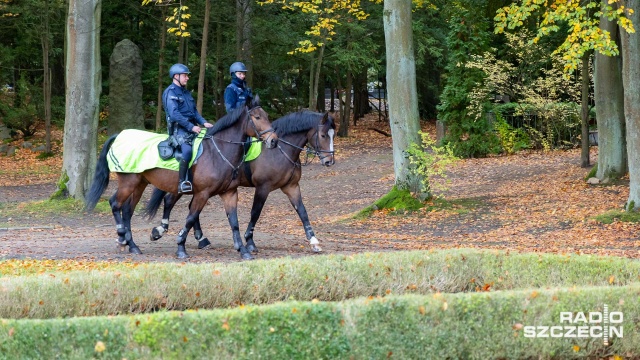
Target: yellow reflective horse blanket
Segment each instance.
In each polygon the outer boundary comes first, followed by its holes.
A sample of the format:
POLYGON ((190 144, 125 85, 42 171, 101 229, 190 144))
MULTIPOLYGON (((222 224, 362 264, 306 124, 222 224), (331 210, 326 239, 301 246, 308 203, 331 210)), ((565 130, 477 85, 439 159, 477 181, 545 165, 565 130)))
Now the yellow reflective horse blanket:
MULTIPOLYGON (((140 173, 153 168, 159 168, 178 171, 179 167, 178 161, 174 158, 167 160, 162 160, 159 155, 158 148, 159 143, 167 138, 167 134, 160 134, 139 130, 129 129, 123 131, 117 136, 110 149, 107 155, 108 164, 111 172, 132 173, 140 173)), ((207 129, 203 129, 198 136, 194 139, 193 146, 194 151, 190 162, 190 166, 195 162, 202 152, 201 144, 207 129)))

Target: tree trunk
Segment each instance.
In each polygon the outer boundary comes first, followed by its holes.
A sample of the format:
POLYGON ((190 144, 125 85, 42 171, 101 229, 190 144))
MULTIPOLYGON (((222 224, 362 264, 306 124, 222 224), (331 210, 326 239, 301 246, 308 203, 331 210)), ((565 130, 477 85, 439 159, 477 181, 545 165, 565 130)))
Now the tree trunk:
POLYGON ((346 86, 344 90, 345 95, 345 99, 343 111, 341 119, 340 127, 338 132, 338 136, 343 137, 347 137, 351 115, 351 108, 352 96, 351 92, 353 80, 353 76, 351 71, 347 69, 347 79, 346 86))
POLYGON ((202 40, 199 73, 197 93, 197 109, 200 114, 202 114, 204 91, 206 63, 208 43, 209 23, 211 3, 211 0, 205 0, 205 9, 202 40))
POLYGON ((49 0, 44 0, 44 30, 41 36, 42 44, 43 70, 43 87, 45 126, 45 151, 50 154, 52 150, 51 147, 51 73, 49 63, 50 42, 49 41, 50 34, 49 23, 49 0))
POLYGON ((187 65, 186 62, 185 45, 185 38, 182 36, 179 37, 178 46, 178 63, 181 63, 187 65))
POLYGON ((325 112, 326 110, 325 83, 324 78, 322 82, 323 83, 318 83, 317 107, 317 108, 319 112, 325 112))
MULTIPOLYGON (((622 65, 620 56, 606 56, 596 52, 594 68, 594 92, 596 116, 598 128, 598 156, 596 177, 604 182, 619 178, 627 172, 627 161, 624 107, 624 92, 622 80, 622 65)), ((600 18, 600 28, 604 31, 608 31, 613 39, 617 39, 620 35, 616 23, 608 20, 605 16, 600 18)), ((602 7, 607 6, 603 1, 602 7)))
POLYGON ((330 104, 330 110, 331 112, 335 112, 335 97, 336 89, 333 84, 332 82, 330 88, 331 89, 330 104))
POLYGON ((60 187, 66 186, 66 191, 71 196, 77 199, 83 199, 92 179, 96 162, 97 132, 99 109, 99 100, 101 89, 100 38, 101 0, 89 0, 83 1, 69 0, 69 8, 67 20, 66 47, 66 98, 63 165, 60 187))
POLYGON ((251 38, 251 27, 250 18, 252 9, 251 8, 251 0, 237 0, 236 5, 236 17, 237 21, 236 28, 236 34, 237 38, 236 45, 237 60, 244 62, 247 68, 247 72, 245 80, 248 86, 253 86, 253 68, 251 38))
MULTIPOLYGON (((319 82, 322 65, 324 51, 325 45, 323 44, 320 48, 316 65, 314 72, 314 67, 313 54, 310 68, 311 66, 311 71, 309 91, 309 109, 314 111, 318 109, 317 101, 319 92, 319 82)), ((322 86, 322 92, 324 89, 322 86)))
POLYGON ((367 71, 365 70, 359 73, 355 78, 354 85, 354 112, 353 110, 354 125, 357 125, 357 120, 364 117, 365 114, 369 112, 368 96, 367 81, 367 71))
POLYGON ((421 192, 420 177, 410 172, 409 163, 406 154, 406 150, 412 143, 421 144, 418 107, 416 77, 411 14, 411 2, 404 0, 385 0, 384 5, 383 18, 384 26, 387 70, 386 75, 390 125, 392 136, 394 165, 395 183, 398 189, 408 189, 413 192, 421 192))
POLYGON ((581 90, 582 94, 581 103, 581 167, 585 168, 590 166, 590 162, 589 153, 590 149, 589 142, 589 103, 590 85, 589 66, 589 62, 591 55, 591 51, 584 53, 582 60, 581 78, 582 84, 581 90))
MULTIPOLYGON (((629 171, 629 197, 626 206, 626 210, 634 210, 640 207, 640 36, 636 33, 630 34, 621 29, 622 55, 622 76, 624 91, 624 104, 628 161, 629 171)), ((640 4, 640 0, 627 0, 623 2, 626 8, 631 9, 639 9, 640 4)), ((633 24, 640 24, 640 11, 636 11, 627 15, 633 24)))
POLYGON ((225 90, 224 79, 225 70, 224 66, 221 61, 222 57, 222 23, 220 14, 217 12, 216 41, 216 67, 217 71, 216 76, 217 85, 216 108, 216 119, 220 119, 225 113, 223 95, 225 90))
POLYGON ((169 74, 165 74, 164 67, 164 57, 166 45, 166 35, 167 31, 165 17, 166 19, 165 8, 166 7, 162 7, 162 21, 160 38, 161 40, 159 52, 158 69, 158 83, 157 102, 156 121, 155 130, 160 131, 162 124, 162 116, 163 110, 162 95, 164 88, 163 83, 163 79, 169 74))

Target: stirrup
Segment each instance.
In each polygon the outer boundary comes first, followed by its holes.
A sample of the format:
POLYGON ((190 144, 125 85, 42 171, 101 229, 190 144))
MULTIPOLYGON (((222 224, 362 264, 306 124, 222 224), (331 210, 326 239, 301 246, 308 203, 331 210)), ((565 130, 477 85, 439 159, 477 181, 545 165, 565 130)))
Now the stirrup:
POLYGON ((186 180, 185 180, 178 185, 178 192, 179 194, 186 193, 191 193, 192 191, 192 185, 190 181, 186 180))

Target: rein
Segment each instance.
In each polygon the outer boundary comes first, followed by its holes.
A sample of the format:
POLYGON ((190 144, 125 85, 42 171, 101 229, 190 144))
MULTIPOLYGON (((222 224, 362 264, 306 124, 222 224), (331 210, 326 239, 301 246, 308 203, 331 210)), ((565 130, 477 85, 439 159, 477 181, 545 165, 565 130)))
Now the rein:
POLYGON ((316 156, 321 160, 331 155, 334 155, 335 151, 325 150, 318 150, 319 146, 319 132, 318 130, 321 125, 318 125, 316 130, 315 137, 315 147, 310 145, 308 141, 304 148, 291 143, 283 139, 279 139, 279 143, 282 142, 292 147, 301 151, 305 151, 307 156, 305 156, 305 161, 306 162, 302 163, 298 160, 297 162, 292 160, 284 151, 278 143, 278 147, 284 156, 295 166, 305 166, 309 164, 316 156), (311 158, 308 154, 312 154, 311 158))
MULTIPOLYGON (((243 156, 241 160, 237 166, 234 166, 222 153, 215 141, 216 139, 220 141, 232 144, 237 144, 243 146, 245 142, 231 141, 218 138, 212 135, 208 135, 204 138, 210 138, 217 152, 221 157, 233 170, 232 176, 232 180, 237 179, 238 170, 242 164, 245 160, 247 154, 243 154, 243 156)), ((256 106, 248 110, 248 116, 247 120, 252 126, 255 132, 259 137, 266 133, 273 133, 274 131, 272 127, 262 131, 258 131, 257 127, 254 122, 251 116, 251 111, 258 108, 261 108, 261 106, 256 106)), ((263 140, 258 139, 257 140, 253 140, 250 142, 258 142, 263 140)))

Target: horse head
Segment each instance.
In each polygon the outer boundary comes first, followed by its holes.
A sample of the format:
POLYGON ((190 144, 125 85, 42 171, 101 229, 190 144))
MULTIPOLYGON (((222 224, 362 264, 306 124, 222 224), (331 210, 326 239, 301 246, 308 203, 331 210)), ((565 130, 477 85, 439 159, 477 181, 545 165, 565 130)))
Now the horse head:
POLYGON ((308 143, 312 146, 322 165, 329 166, 335 164, 334 151, 335 122, 332 116, 331 117, 327 111, 319 122, 315 130, 308 133, 308 143))
POLYGON ((271 125, 268 114, 266 112, 260 105, 259 100, 259 96, 255 95, 246 105, 248 109, 249 122, 252 125, 247 128, 247 135, 253 137, 260 138, 268 148, 275 148, 277 145, 278 137, 271 125))

